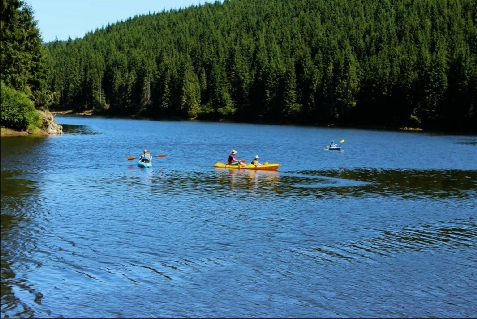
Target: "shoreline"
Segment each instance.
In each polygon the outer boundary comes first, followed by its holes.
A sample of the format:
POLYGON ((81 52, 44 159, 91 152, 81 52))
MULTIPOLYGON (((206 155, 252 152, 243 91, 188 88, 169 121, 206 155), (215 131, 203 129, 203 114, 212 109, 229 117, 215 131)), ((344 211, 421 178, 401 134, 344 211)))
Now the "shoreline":
POLYGON ((71 110, 61 111, 54 111, 50 110, 50 114, 51 113, 54 115, 85 115, 89 116, 94 115, 93 111, 89 110, 82 112, 75 112, 71 110))
POLYGON ((37 131, 18 131, 10 128, 2 127, 0 129, 1 132, 0 137, 23 137, 27 136, 34 137, 41 137, 45 136, 58 135, 56 134, 51 134, 49 133, 45 130, 38 129, 37 131))
POLYGON ((62 130, 62 126, 56 123, 54 119, 54 115, 50 111, 47 110, 43 111, 38 111, 40 119, 42 126, 24 130, 16 130, 12 128, 1 126, 0 135, 2 137, 17 137, 32 136, 39 137, 44 136, 59 135, 63 134, 62 130))
MULTIPOLYGON (((471 132, 445 132, 429 130, 425 130, 419 127, 411 127, 407 126, 399 127, 395 127, 376 125, 363 125, 353 126, 345 125, 325 124, 323 123, 321 124, 312 125, 315 127, 342 128, 371 129, 369 130, 386 130, 391 131, 412 132, 421 133, 423 132, 430 133, 434 132, 435 133, 455 135, 455 134, 470 135, 475 135, 471 132)), ((16 131, 9 128, 1 127, 1 136, 49 136, 48 132, 44 131, 35 132, 21 131, 16 131)), ((93 110, 87 110, 83 112, 75 112, 72 110, 60 110, 56 111, 50 110, 50 112, 53 116, 58 115, 85 116, 104 116, 104 115, 93 113, 93 110)), ((141 117, 130 116, 124 118, 141 119, 141 117)))
MULTIPOLYGON (((417 127, 392 127, 376 125, 348 126, 344 125, 326 124, 317 124, 311 126, 320 127, 325 127, 348 128, 353 127, 351 128, 373 129, 403 131, 424 131, 424 129, 417 127)), ((64 111, 49 111, 54 115, 61 115, 84 116, 103 116, 105 115, 95 113, 91 110, 87 110, 83 112, 75 112, 72 110, 66 110, 64 111)), ((146 119, 150 119, 151 118, 132 115, 133 116, 118 116, 118 118, 146 119)), ((254 123, 257 124, 266 124, 264 123, 254 123)), ((193 118, 188 120, 194 120, 193 118)))
POLYGON ((1 137, 10 136, 32 136, 33 134, 26 131, 17 131, 9 128, 3 127, 1 127, 1 137))

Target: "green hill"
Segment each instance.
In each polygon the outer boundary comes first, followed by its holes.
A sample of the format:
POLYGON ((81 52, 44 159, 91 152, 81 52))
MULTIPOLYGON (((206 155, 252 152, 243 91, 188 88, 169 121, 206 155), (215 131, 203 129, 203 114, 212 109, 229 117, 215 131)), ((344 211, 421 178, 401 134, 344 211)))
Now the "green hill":
POLYGON ((72 109, 78 112, 87 110, 114 115, 132 116, 137 115, 158 118, 184 118, 312 125, 323 124, 352 125, 407 126, 446 131, 457 130, 474 132, 477 125, 477 0, 226 0, 213 3, 139 16, 90 32, 80 39, 45 43, 44 48, 49 61, 47 84, 54 109, 72 109))

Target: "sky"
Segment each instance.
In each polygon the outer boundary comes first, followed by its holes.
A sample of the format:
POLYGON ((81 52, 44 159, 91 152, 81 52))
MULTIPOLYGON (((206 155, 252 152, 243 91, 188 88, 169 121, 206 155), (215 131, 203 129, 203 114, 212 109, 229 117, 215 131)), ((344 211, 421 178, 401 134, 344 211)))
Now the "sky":
POLYGON ((86 33, 105 27, 109 24, 113 24, 117 22, 124 21, 137 15, 146 15, 150 13, 158 13, 172 9, 186 8, 193 5, 195 6, 207 3, 215 3, 215 0, 72 0, 23 0, 33 8, 33 16, 36 21, 43 42, 49 42, 57 40, 64 41, 71 37, 72 40, 84 37, 86 33))

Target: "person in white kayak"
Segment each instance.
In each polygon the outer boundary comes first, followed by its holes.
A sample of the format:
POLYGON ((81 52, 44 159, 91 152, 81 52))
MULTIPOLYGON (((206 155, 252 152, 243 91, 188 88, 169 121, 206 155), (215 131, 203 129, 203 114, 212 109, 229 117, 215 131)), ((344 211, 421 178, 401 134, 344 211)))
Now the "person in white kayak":
POLYGON ((142 162, 147 163, 151 163, 152 161, 152 157, 149 152, 145 149, 139 159, 142 162))

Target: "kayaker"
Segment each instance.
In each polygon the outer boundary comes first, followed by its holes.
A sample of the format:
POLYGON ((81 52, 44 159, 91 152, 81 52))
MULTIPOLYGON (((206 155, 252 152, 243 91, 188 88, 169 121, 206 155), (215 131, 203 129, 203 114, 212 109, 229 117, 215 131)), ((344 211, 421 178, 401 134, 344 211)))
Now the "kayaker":
POLYGON ((237 165, 242 164, 243 161, 238 161, 236 158, 237 151, 236 150, 232 150, 228 157, 228 164, 231 165, 237 165))
POLYGON ((256 166, 261 165, 261 163, 259 163, 259 156, 257 155, 256 154, 255 158, 249 163, 256 166))
POLYGON ((335 147, 338 145, 334 143, 334 140, 332 140, 329 147, 335 147))
POLYGON ((148 163, 152 162, 152 156, 148 153, 147 149, 145 149, 139 159, 142 162, 148 163))

